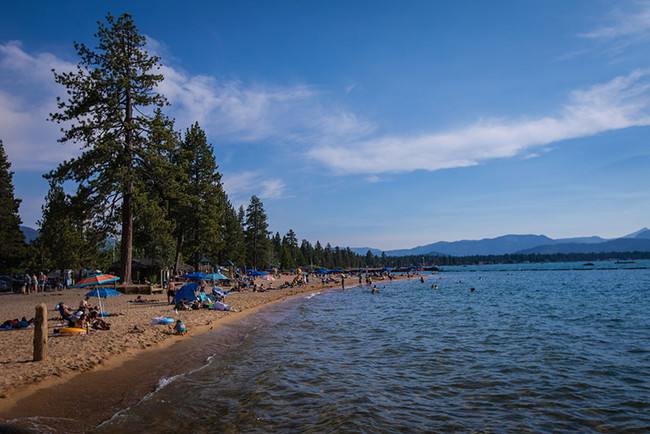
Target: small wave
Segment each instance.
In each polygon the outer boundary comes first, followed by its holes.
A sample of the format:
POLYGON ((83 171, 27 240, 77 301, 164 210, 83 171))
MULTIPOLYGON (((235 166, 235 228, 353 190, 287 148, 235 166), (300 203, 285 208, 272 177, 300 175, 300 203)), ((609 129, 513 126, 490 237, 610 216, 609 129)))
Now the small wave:
MULTIPOLYGON (((32 417, 28 417, 17 419, 5 420, 4 422, 8 425, 19 427, 25 427, 39 433, 55 433, 59 431, 54 426, 61 424, 65 424, 74 425, 75 420, 70 418, 60 418, 41 416, 34 416, 32 417), (20 425, 16 424, 20 423, 20 425)), ((9 433, 13 431, 5 431, 9 433)))

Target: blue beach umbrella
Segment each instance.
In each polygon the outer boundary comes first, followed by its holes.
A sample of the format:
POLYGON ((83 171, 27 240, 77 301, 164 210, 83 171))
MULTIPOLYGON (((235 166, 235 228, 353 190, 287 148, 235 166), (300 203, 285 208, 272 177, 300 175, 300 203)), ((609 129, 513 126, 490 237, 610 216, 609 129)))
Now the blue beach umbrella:
POLYGON ((182 276, 183 278, 194 279, 202 279, 206 276, 204 274, 199 272, 197 272, 188 274, 182 276))
POLYGON ((247 275, 250 276, 255 277, 264 276, 267 274, 256 270, 250 270, 252 271, 248 271, 247 275))
POLYGON ((118 296, 122 294, 120 292, 113 289, 107 288, 97 288, 85 294, 88 297, 97 297, 99 302, 100 312, 101 317, 104 317, 104 309, 101 298, 105 298, 113 296, 118 296))
POLYGON ((113 289, 107 288, 97 288, 87 293, 85 296, 90 297, 100 297, 104 298, 114 296, 118 296, 122 294, 118 291, 113 289))

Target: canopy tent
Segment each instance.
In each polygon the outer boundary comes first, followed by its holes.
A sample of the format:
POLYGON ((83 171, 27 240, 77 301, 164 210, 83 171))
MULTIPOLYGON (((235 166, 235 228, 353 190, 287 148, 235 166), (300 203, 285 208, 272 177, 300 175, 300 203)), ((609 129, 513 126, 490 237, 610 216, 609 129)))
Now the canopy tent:
POLYGON ((337 269, 331 269, 333 270, 329 270, 330 275, 331 274, 333 273, 335 274, 339 273, 343 273, 343 270, 337 269))
POLYGON ((247 273, 248 277, 249 276, 255 277, 266 276, 266 273, 261 272, 256 270, 249 270, 247 273))
POLYGON ((327 274, 329 271, 326 269, 321 269, 323 268, 316 270, 316 273, 319 274, 327 274))
POLYGON ((382 271, 390 272, 392 271, 391 268, 387 267, 385 267, 380 270, 382 271))
POLYGON ((179 289, 176 293, 174 297, 174 302, 182 301, 185 297, 189 301, 193 301, 197 299, 195 292, 198 288, 199 284, 196 282, 192 282, 186 284, 179 289))

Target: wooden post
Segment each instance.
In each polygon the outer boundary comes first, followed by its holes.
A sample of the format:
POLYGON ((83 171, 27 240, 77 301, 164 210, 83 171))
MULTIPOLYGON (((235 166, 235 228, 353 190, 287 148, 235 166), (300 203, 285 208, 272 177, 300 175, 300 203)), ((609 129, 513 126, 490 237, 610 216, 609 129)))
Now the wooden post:
POLYGON ((42 303, 36 307, 36 313, 34 322, 35 326, 33 343, 34 345, 34 352, 33 361, 41 361, 47 359, 47 309, 46 304, 42 303))

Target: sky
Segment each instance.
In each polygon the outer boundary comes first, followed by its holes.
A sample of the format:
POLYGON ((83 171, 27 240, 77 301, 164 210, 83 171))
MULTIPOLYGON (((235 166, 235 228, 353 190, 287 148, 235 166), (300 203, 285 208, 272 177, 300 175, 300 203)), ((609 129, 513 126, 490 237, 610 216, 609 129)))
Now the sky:
POLYGON ((140 32, 147 37, 147 51, 160 56, 165 80, 158 86, 171 105, 165 109, 181 132, 198 121, 213 147, 227 194, 235 207, 246 206, 253 194, 261 198, 268 216, 270 230, 282 235, 292 228, 300 238, 343 247, 408 248, 440 241, 490 238, 507 234, 543 234, 553 238, 599 235, 610 239, 650 226, 650 1, 559 0, 491 1, 264 1, 230 0, 185 2, 159 1, 9 1, 0 2, 0 137, 13 168, 15 195, 22 200, 20 214, 24 225, 37 228, 48 186, 42 175, 81 152, 77 144, 59 144, 60 128, 47 119, 65 90, 55 82, 51 70, 68 71, 80 62, 73 44, 75 40, 95 48, 97 25, 108 14, 131 13, 140 32))

